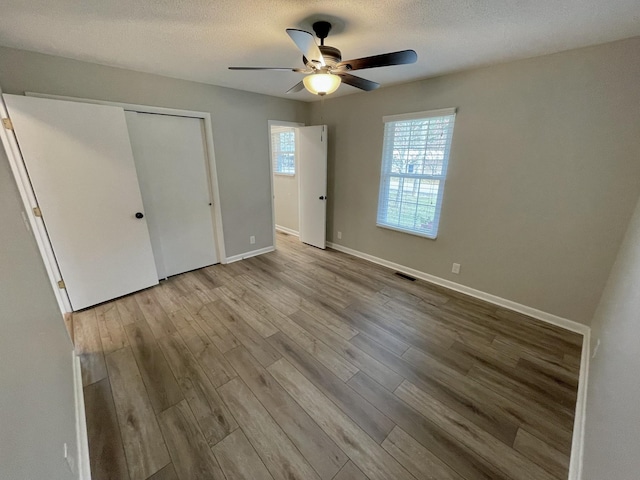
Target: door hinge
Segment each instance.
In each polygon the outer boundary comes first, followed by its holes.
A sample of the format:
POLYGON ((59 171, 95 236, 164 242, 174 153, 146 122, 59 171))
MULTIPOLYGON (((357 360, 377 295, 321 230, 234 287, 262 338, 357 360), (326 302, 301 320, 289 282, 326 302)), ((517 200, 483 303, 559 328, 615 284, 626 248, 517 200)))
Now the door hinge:
POLYGON ((61 280, 57 282, 58 286, 60 289, 64 289, 66 288, 65 283, 63 280, 61 280))
POLYGON ((2 124, 5 129, 13 131, 14 130, 12 122, 10 118, 2 118, 2 124))
POLYGON ((38 217, 42 217, 42 213, 39 207, 35 207, 34 206, 33 211, 34 216, 38 217))

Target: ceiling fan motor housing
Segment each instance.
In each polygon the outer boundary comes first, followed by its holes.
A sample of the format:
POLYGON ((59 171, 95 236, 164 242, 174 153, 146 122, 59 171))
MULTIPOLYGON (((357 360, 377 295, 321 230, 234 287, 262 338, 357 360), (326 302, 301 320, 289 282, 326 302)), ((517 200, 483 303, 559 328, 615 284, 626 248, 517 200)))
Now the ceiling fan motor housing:
POLYGON ((370 91, 378 88, 380 84, 347 73, 354 70, 409 64, 417 62, 417 53, 412 50, 393 52, 350 60, 343 63, 341 51, 333 46, 324 45, 324 41, 327 37, 332 27, 331 23, 324 21, 319 21, 312 24, 314 32, 320 41, 319 47, 311 32, 294 28, 287 29, 286 32, 303 54, 302 60, 307 69, 295 68, 242 67, 228 67, 233 70, 271 70, 290 71, 307 74, 302 81, 285 93, 293 93, 298 92, 305 88, 311 92, 320 95, 326 95, 336 90, 342 82, 365 91, 370 91), (308 59, 305 55, 309 55, 313 59, 308 59))
MULTIPOLYGON (((325 65, 330 68, 333 68, 338 63, 342 60, 342 58, 340 50, 334 47, 328 46, 319 46, 319 48, 325 61, 325 65)), ((317 68, 320 66, 309 60, 303 56, 303 63, 309 67, 313 68, 317 68)))

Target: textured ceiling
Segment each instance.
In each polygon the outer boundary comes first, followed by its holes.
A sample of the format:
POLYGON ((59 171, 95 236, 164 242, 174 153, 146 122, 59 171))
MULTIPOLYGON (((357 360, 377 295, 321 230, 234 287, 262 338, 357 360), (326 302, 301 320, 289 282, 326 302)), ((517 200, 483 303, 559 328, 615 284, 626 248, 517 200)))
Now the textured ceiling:
MULTIPOLYGON (((345 59, 411 48, 418 52, 418 62, 412 65, 381 68, 355 72, 364 77, 388 85, 509 60, 534 56, 640 35, 640 0, 630 0, 269 0, 0 0, 0 45, 12 47, 283 97, 286 90, 301 79, 300 74, 288 72, 247 72, 226 70, 228 66, 302 66, 301 56, 285 32, 288 27, 311 30, 311 22, 320 19, 330 20, 335 25, 326 43, 340 49, 345 59)), ((304 91, 287 97, 303 100, 313 100, 318 98, 304 91)), ((354 88, 343 84, 333 96, 359 92, 354 88)))

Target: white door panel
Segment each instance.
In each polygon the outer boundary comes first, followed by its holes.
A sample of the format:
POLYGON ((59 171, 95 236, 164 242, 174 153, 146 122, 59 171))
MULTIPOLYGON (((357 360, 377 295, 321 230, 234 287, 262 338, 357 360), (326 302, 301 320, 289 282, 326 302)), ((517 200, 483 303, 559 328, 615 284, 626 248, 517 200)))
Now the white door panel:
POLYGON ((125 112, 137 171, 148 221, 151 238, 159 279, 210 265, 218 262, 212 215, 213 210, 210 189, 208 162, 202 119, 132 112, 125 112))
POLYGON ((116 107, 12 95, 4 95, 24 160, 65 285, 73 310, 78 310, 157 284, 157 276, 146 221, 135 217, 136 212, 144 212, 123 109, 116 107))
POLYGON ((326 249, 326 197, 327 175, 327 127, 323 125, 297 128, 299 185, 299 236, 301 241, 308 244, 322 249, 326 249))

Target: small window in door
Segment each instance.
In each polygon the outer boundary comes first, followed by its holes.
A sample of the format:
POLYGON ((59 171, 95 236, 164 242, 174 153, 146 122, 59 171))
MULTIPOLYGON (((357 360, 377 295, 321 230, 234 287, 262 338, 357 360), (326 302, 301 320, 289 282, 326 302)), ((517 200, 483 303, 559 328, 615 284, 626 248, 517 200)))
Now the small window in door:
POLYGON ((283 126, 271 126, 271 141, 273 168, 275 174, 295 176, 296 163, 295 154, 296 145, 295 128, 283 126))

